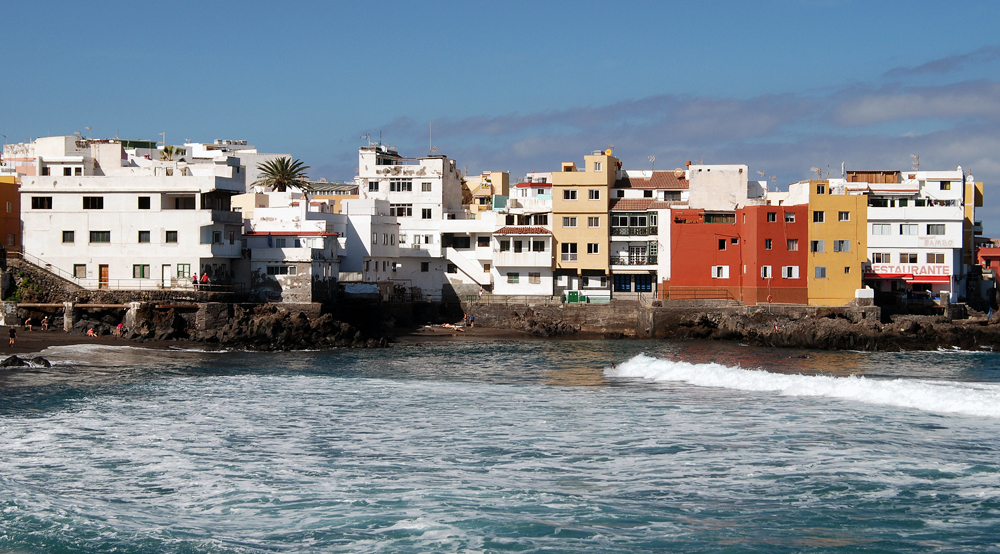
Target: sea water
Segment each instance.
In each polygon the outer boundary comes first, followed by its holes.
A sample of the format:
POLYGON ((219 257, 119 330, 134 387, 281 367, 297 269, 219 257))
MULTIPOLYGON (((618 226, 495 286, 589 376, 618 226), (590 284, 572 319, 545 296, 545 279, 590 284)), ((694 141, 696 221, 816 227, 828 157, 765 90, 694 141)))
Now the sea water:
POLYGON ((125 347, 57 347, 42 352, 55 366, 0 373, 0 552, 122 552, 1000 552, 1000 355, 988 352, 942 351, 914 353, 813 352, 755 348, 716 342, 611 341, 540 341, 432 344, 376 350, 276 353, 170 351, 125 347))

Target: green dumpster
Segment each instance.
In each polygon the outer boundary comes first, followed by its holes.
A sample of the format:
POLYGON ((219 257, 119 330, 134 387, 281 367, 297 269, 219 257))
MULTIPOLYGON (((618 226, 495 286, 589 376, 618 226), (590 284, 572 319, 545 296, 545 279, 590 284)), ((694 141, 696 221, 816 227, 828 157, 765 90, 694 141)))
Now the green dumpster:
POLYGON ((575 303, 579 302, 579 291, 567 291, 567 302, 570 303, 575 303))

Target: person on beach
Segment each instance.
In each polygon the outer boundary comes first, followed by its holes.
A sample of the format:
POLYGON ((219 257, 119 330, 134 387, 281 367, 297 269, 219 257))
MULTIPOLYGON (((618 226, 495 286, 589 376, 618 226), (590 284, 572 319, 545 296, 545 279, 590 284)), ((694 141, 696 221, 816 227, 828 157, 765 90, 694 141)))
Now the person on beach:
POLYGON ((33 331, 33 322, 31 318, 29 317, 24 321, 24 325, 25 329, 29 331, 33 331))
POLYGON ((13 347, 15 344, 16 334, 16 330, 14 326, 9 327, 9 346, 13 347))
POLYGON ((469 325, 470 327, 474 327, 474 323, 475 319, 474 315, 470 315, 469 318, 469 325))
POLYGON ((192 286, 196 289, 198 288, 199 278, 197 273, 195 273, 192 277, 192 286))
POLYGON ((123 332, 124 326, 121 322, 117 325, 116 330, 116 335, 119 339, 123 336, 123 332))
POLYGON ((47 331, 49 328, 49 317, 45 316, 42 320, 41 326, 43 331, 47 331))
POLYGON ((90 337, 96 337, 97 335, 93 328, 89 328, 87 332, 87 336, 90 337))

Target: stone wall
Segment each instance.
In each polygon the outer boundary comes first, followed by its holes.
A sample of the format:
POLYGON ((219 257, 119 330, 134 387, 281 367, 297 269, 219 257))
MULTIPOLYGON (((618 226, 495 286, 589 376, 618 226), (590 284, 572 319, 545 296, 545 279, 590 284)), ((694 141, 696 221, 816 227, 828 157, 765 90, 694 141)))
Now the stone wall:
POLYGON ((637 313, 639 306, 638 301, 619 300, 609 304, 564 304, 542 305, 510 304, 489 304, 474 302, 463 302, 462 307, 466 313, 475 316, 476 325, 485 327, 522 330, 544 335, 564 334, 576 332, 610 334, 617 336, 637 336, 637 313))

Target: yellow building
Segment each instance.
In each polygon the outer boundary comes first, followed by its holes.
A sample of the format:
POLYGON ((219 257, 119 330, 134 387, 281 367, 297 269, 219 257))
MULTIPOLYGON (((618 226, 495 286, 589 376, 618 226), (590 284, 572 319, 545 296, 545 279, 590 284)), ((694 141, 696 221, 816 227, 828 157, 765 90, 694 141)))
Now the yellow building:
POLYGON ((610 296, 609 261, 609 221, 608 210, 610 189, 615 182, 620 163, 610 149, 604 152, 598 151, 584 157, 584 166, 581 171, 571 162, 564 162, 560 171, 552 173, 552 229, 555 241, 555 294, 576 290, 589 297, 610 296))
POLYGON ((0 227, 2 227, 0 238, 8 251, 20 251, 22 246, 21 235, 20 200, 19 188, 20 184, 19 178, 14 175, 2 175, 0 179, 0 227))
POLYGON ((479 212, 493 210, 492 201, 494 195, 509 196, 509 172, 487 171, 479 175, 468 176, 464 178, 463 204, 468 204, 470 212, 477 218, 479 212))
POLYGON ((809 305, 830 306, 846 305, 854 300, 856 290, 862 288, 864 264, 867 260, 867 195, 847 195, 842 187, 831 190, 829 180, 811 180, 800 185, 809 186, 808 234, 809 240, 807 284, 809 305))

